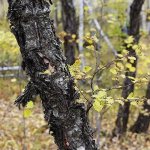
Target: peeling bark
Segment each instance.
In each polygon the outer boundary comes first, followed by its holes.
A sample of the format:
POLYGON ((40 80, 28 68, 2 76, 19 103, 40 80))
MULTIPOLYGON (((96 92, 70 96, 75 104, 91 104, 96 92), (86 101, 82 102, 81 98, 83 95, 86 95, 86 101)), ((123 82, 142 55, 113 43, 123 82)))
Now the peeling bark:
POLYGON ((143 110, 147 111, 145 112, 149 114, 145 115, 142 113, 140 113, 135 123, 131 128, 131 131, 135 133, 138 133, 147 132, 150 124, 150 105, 148 102, 149 99, 150 101, 150 81, 147 88, 146 97, 148 100, 147 99, 144 103, 143 108, 143 110))
POLYGON ((78 26, 76 15, 75 6, 74 8, 73 0, 61 0, 62 8, 62 14, 63 26, 64 30, 66 33, 67 34, 64 38, 64 43, 65 55, 67 59, 67 63, 71 65, 75 62, 75 50, 77 46, 76 41, 76 37, 74 40, 72 37, 73 34, 77 36, 78 26))
MULTIPOLYGON (((133 36, 134 38, 134 42, 135 44, 138 43, 140 36, 139 34, 140 30, 140 16, 141 10, 145 0, 134 0, 132 4, 131 3, 130 14, 130 23, 129 30, 128 32, 129 36, 133 36)), ((125 102, 123 106, 121 104, 119 107, 118 114, 116 122, 116 126, 114 130, 113 131, 113 136, 120 136, 124 133, 126 132, 127 128, 128 120, 129 116, 130 102, 125 102)), ((135 78, 136 76, 136 70, 135 72, 131 72, 128 70, 126 70, 126 74, 125 75, 126 77, 124 81, 124 87, 122 92, 122 96, 125 100, 130 94, 130 93, 134 92, 134 84, 131 79, 132 78, 128 78, 131 77, 135 78)), ((132 66, 136 68, 137 64, 137 61, 138 57, 134 49, 133 50, 131 46, 128 50, 129 52, 129 57, 131 56, 136 58, 136 59, 132 65, 132 66)), ((128 62, 130 61, 128 58, 128 62)))
POLYGON ((78 103, 75 100, 79 98, 79 94, 75 90, 74 85, 74 81, 70 74, 66 64, 66 60, 61 51, 59 39, 56 37, 53 22, 49 17, 50 10, 49 3, 44 0, 8 0, 9 6, 8 17, 10 21, 11 27, 10 25, 11 30, 15 36, 19 45, 23 60, 23 67, 30 79, 23 94, 17 99, 15 103, 20 106, 21 105, 25 106, 29 100, 33 99, 39 94, 41 99, 44 110, 45 118, 49 125, 51 131, 59 150, 97 150, 95 143, 92 136, 92 132, 87 119, 86 112, 84 104, 78 103))

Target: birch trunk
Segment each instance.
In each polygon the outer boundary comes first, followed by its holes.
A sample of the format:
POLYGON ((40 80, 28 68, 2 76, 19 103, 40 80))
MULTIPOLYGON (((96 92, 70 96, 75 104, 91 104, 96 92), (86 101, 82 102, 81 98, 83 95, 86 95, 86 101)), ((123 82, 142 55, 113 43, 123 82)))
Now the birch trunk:
POLYGON ((65 58, 62 54, 59 41, 55 34, 54 26, 52 21, 49 16, 50 10, 49 3, 44 0, 8 0, 9 6, 8 18, 9 18, 11 26, 10 27, 18 42, 22 56, 23 60, 23 67, 30 78, 30 80, 25 89, 24 93, 16 100, 15 104, 25 106, 27 102, 33 99, 39 94, 42 101, 44 110, 45 118, 49 125, 51 131, 59 150, 97 150, 95 143, 92 136, 92 132, 89 125, 84 104, 78 103, 75 100, 79 98, 79 94, 75 91, 73 78, 71 76, 67 67, 65 58))

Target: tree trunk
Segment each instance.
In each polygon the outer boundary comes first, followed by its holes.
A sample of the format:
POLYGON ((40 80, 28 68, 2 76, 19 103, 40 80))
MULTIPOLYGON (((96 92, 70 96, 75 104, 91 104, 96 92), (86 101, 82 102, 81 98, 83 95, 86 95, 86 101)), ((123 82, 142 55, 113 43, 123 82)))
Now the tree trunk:
POLYGON ((142 113, 140 113, 135 123, 131 128, 131 131, 135 133, 138 133, 147 132, 149 127, 150 121, 150 105, 148 101, 149 99, 150 101, 150 81, 147 88, 146 97, 147 100, 144 102, 143 109, 143 110, 147 111, 145 112, 149 114, 145 115, 142 113))
POLYGON ((81 59, 81 67, 82 69, 84 65, 85 66, 84 50, 83 46, 84 38, 84 0, 80 0, 79 7, 79 33, 78 31, 79 35, 79 39, 77 40, 79 40, 78 44, 79 48, 79 52, 81 59))
POLYGON ((5 14, 4 10, 3 6, 4 8, 4 4, 3 0, 0 0, 0 19, 3 19, 5 14))
POLYGON ((65 55, 67 59, 67 63, 71 65, 75 62, 75 50, 77 45, 76 44, 76 38, 72 38, 72 35, 76 35, 77 37, 78 25, 76 15, 76 13, 74 5, 73 0, 61 0, 62 8, 62 15, 63 25, 64 31, 65 31, 67 35, 64 38, 64 43, 65 55))
POLYGON ((62 54, 59 41, 55 34, 53 23, 49 16, 50 9, 49 8, 49 3, 44 0, 8 0, 9 6, 8 18, 10 19, 11 29, 15 36, 18 42, 22 56, 23 60, 23 67, 28 75, 30 76, 30 80, 25 89, 24 93, 16 100, 16 104, 25 106, 27 102, 35 98, 35 96, 39 94, 41 98, 44 110, 45 118, 49 125, 51 131, 59 150, 97 150, 95 143, 92 138, 92 132, 89 125, 84 104, 79 103, 75 102, 79 95, 74 88, 74 82, 68 70, 64 56, 62 54))
MULTIPOLYGON (((132 4, 131 3, 130 14, 130 23, 129 30, 128 32, 129 36, 133 36, 134 38, 134 42, 135 44, 138 43, 140 37, 139 33, 140 29, 140 14, 143 4, 145 0, 134 0, 132 4)), ((119 107, 118 114, 116 122, 116 126, 114 130, 113 131, 113 136, 120 136, 124 133, 125 133, 127 129, 127 125, 129 116, 129 112, 130 104, 129 102, 125 102, 123 106, 121 104, 119 107)), ((129 76, 130 77, 136 78, 136 71, 134 72, 130 72, 127 68, 126 73, 126 77, 124 83, 122 94, 122 96, 125 100, 134 90, 134 84, 129 76)), ((129 48, 128 49, 129 53, 128 56, 131 57, 131 56, 136 58, 136 59, 132 65, 132 67, 135 67, 136 69, 137 63, 137 58, 138 60, 135 50, 131 47, 129 48)), ((130 62, 129 58, 128 61, 129 62, 130 62)))

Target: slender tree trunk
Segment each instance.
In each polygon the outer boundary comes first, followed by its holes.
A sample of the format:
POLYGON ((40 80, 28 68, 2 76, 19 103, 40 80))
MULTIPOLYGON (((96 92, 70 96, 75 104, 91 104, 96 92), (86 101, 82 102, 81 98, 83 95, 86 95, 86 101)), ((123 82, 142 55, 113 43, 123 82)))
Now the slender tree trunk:
POLYGON ((135 123, 131 128, 131 131, 135 133, 138 133, 147 132, 150 124, 150 105, 148 101, 150 100, 150 81, 147 88, 146 97, 148 100, 145 101, 143 106, 143 110, 147 111, 146 112, 146 115, 142 113, 140 113, 135 123))
MULTIPOLYGON (((97 19, 92 19, 93 24, 94 24, 96 29, 98 30, 100 37, 102 37, 108 46, 115 56, 117 55, 117 52, 112 44, 110 40, 107 36, 102 29, 102 28, 97 19)), ((90 4, 91 3, 86 0, 84 0, 84 2, 87 6, 88 7, 89 15, 92 15, 93 14, 93 10, 90 4)))
POLYGON ((82 67, 81 65, 82 69, 84 65, 85 66, 84 51, 82 50, 84 50, 83 46, 84 36, 84 0, 80 0, 79 7, 79 43, 78 41, 79 48, 79 52, 81 56, 82 67))
POLYGON ((75 50, 77 45, 76 44, 76 38, 72 38, 72 35, 76 35, 77 38, 78 25, 77 21, 75 8, 74 5, 73 0, 61 0, 62 8, 62 13, 63 25, 64 31, 65 31, 67 35, 64 37, 64 41, 65 55, 67 59, 67 63, 71 65, 75 62, 75 50))
MULTIPOLYGON (((139 36, 140 26, 140 14, 143 4, 145 0, 134 0, 132 4, 131 3, 130 14, 130 18, 129 35, 134 37, 134 42, 135 44, 138 43, 140 35, 139 36)), ((127 129, 127 125, 129 116, 129 112, 130 104, 129 102, 125 102, 123 106, 121 104, 119 107, 118 114, 116 122, 116 126, 114 130, 113 131, 113 136, 120 136, 124 133, 125 133, 127 129)), ((130 72, 127 68, 126 73, 126 77, 124 83, 124 87, 122 92, 122 96, 125 100, 134 90, 134 84, 131 79, 132 78, 128 78, 131 77, 135 78, 136 76, 136 71, 134 72, 130 72)), ((135 50, 130 47, 129 49, 128 47, 129 53, 129 57, 131 56, 136 58, 136 59, 132 65, 132 67, 135 67, 136 69, 137 63, 137 58, 138 60, 135 50)), ((130 62, 130 60, 127 61, 130 62)))
POLYGON ((18 42, 22 56, 23 60, 23 67, 28 75, 30 76, 30 80, 25 89, 24 93, 16 100, 16 104, 25 106, 28 101, 33 99, 37 95, 39 94, 41 98, 44 110, 45 118, 49 125, 55 140, 59 150, 96 150, 95 142, 93 141, 90 127, 88 122, 85 108, 84 104, 80 104, 75 101, 80 95, 75 91, 74 87, 74 83, 73 79, 70 74, 67 67, 64 56, 62 54, 59 41, 55 34, 53 22, 49 17, 49 3, 44 0, 8 0, 9 6, 9 10, 8 15, 11 25, 11 29, 15 36, 18 42))
POLYGON ((4 8, 4 4, 3 0, 0 0, 0 19, 3 19, 4 17, 5 11, 4 13, 4 9, 3 6, 4 8))
POLYGON ((54 24, 56 30, 59 24, 58 14, 59 6, 59 2, 56 2, 56 6, 54 14, 54 24))

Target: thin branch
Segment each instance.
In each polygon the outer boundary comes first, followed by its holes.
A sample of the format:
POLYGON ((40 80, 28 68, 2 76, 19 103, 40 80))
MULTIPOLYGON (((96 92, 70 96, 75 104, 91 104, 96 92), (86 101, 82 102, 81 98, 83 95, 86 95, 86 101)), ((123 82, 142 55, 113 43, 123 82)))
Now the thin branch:
MULTIPOLYGON (((104 39, 108 46, 112 51, 115 56, 117 56, 117 51, 112 44, 108 37, 104 32, 101 27, 101 26, 98 21, 98 20, 94 18, 93 20, 92 18, 93 23, 94 23, 96 28, 99 32, 100 36, 104 39)), ((89 9, 89 14, 92 15, 93 13, 92 7, 90 5, 88 1, 89 0, 84 0, 84 2, 87 6, 89 8, 88 11, 89 9)))

